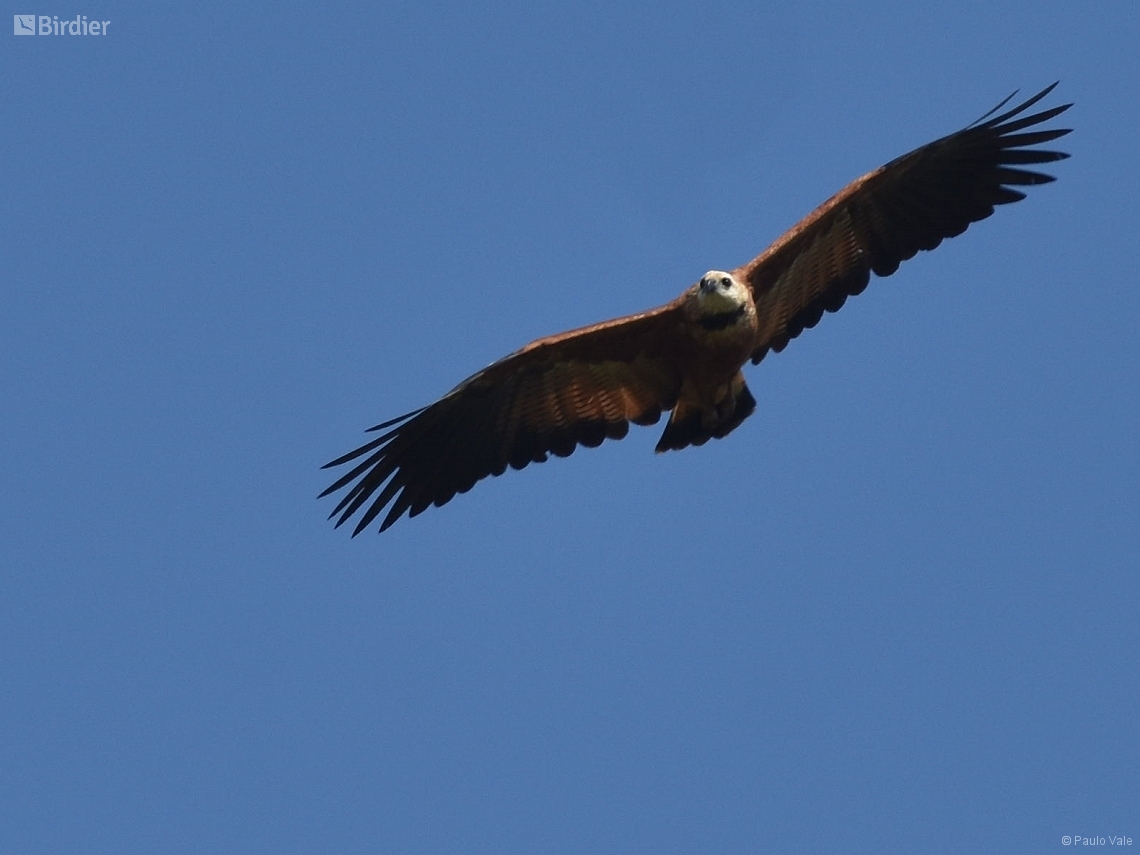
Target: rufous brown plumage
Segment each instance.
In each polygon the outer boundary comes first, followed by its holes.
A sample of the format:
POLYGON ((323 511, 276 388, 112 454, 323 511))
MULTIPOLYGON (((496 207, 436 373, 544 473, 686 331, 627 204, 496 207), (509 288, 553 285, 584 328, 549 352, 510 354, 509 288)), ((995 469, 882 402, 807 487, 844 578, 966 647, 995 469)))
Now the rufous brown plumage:
POLYGON ((1054 89, 1057 83, 1002 113, 1011 96, 969 127, 913 151, 850 183, 745 265, 728 272, 712 270, 672 302, 652 310, 539 339, 473 375, 431 405, 370 428, 381 435, 326 465, 326 469, 356 462, 320 496, 348 488, 331 514, 338 527, 363 509, 353 533, 358 534, 386 509, 381 532, 406 513, 411 517, 467 491, 482 478, 544 460, 625 436, 630 423, 648 425, 671 412, 657 451, 679 449, 728 435, 756 406, 740 369, 786 347, 787 343, 865 288, 872 273, 886 277, 920 250, 930 250, 993 213, 995 206, 1021 200, 1025 194, 1016 188, 1051 182, 1053 177, 1023 167, 1061 160, 1068 155, 1035 147, 1069 133, 1069 129, 1032 129, 1066 111, 1068 104, 1024 115, 1054 89))

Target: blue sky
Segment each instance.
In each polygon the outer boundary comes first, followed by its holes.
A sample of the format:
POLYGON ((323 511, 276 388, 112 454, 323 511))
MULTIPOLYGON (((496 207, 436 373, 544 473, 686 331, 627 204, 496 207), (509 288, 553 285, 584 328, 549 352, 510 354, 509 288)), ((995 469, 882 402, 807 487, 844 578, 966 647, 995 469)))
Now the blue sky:
POLYGON ((726 4, 145 4, 73 2, 10 10, 112 21, 106 35, 0 38, 5 95, 0 206, 0 480, 0 850, 24 852, 1061 852, 1064 836, 1140 839, 1140 367, 1136 140, 1140 134, 1140 8, 1134 4, 726 4), (653 455, 659 428, 484 483, 444 508, 352 540, 325 520, 323 463, 360 443, 364 428, 433 400, 467 375, 533 338, 667 302, 709 268, 740 265, 843 184, 899 154, 971 122, 1015 88, 1032 92, 1060 78, 1050 103, 1074 102, 1057 181, 884 279, 747 375, 759 409, 731 438, 679 454, 653 455))

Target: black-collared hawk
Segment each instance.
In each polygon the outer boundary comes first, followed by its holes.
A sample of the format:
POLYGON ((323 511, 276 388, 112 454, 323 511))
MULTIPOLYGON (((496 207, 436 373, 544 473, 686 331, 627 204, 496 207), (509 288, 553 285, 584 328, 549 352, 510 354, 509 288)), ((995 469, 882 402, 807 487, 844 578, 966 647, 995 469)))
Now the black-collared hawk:
POLYGON ((1069 129, 1031 129, 1063 113, 1071 104, 1023 115, 1052 91, 1056 84, 1002 113, 1011 96, 969 127, 921 147, 861 177, 830 198, 749 263, 729 271, 711 270, 674 300, 658 308, 536 340, 468 378, 434 403, 371 428, 381 435, 327 464, 326 468, 357 462, 320 496, 349 488, 332 512, 338 527, 363 509, 353 533, 358 535, 387 507, 380 532, 406 513, 412 517, 471 489, 479 480, 555 456, 569 456, 579 444, 589 447, 626 436, 630 422, 647 426, 671 413, 656 450, 662 452, 725 437, 755 410, 755 401, 740 370, 749 361, 758 363, 866 288, 871 275, 888 276, 920 250, 930 250, 993 213, 995 206, 1021 200, 1025 194, 1014 188, 1048 183, 1053 177, 1023 167, 1062 160, 1067 154, 1035 147, 1069 133, 1069 129))

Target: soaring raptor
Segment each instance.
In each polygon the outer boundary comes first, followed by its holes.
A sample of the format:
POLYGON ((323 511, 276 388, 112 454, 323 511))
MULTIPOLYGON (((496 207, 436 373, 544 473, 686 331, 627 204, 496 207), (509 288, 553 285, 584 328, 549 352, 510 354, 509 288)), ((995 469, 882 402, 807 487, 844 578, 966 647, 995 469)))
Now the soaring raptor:
POLYGON ((485 477, 571 453, 580 444, 589 447, 626 436, 630 422, 649 426, 671 411, 656 451, 680 449, 726 436, 753 412, 756 403, 740 370, 749 361, 758 363, 867 287, 871 273, 886 277, 920 250, 930 250, 993 213, 994 206, 1018 201, 1026 195, 1015 188, 1051 182, 1054 177, 1022 167, 1065 159, 1067 154, 1035 147, 1068 134, 1070 129, 1033 129, 1067 110, 1069 103, 1025 116, 1057 83, 1002 113, 1012 95, 972 125, 917 149, 861 177, 830 198, 750 262, 731 271, 711 270, 673 301, 655 309, 536 340, 470 377, 432 404, 373 427, 382 434, 324 467, 356 463, 320 496, 348 488, 330 515, 338 527, 363 509, 352 535, 359 533, 387 508, 379 531, 384 531, 406 512, 413 518, 432 505, 441 506, 485 477))

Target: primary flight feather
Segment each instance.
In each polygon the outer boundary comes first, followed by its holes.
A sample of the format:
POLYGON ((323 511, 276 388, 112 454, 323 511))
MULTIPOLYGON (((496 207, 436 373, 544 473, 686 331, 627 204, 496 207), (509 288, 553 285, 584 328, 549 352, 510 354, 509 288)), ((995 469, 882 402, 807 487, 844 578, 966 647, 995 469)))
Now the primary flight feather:
POLYGON ((854 181, 792 228, 752 261, 731 271, 712 270, 672 302, 652 310, 540 339, 474 374, 433 404, 370 428, 381 435, 324 467, 356 463, 320 496, 348 488, 331 514, 338 527, 363 509, 352 535, 358 534, 387 509, 380 532, 406 513, 414 517, 432 505, 441 506, 485 477, 571 453, 578 444, 591 447, 626 435, 629 423, 653 425, 666 410, 671 413, 656 451, 679 449, 728 435, 756 406, 740 368, 777 350, 865 288, 872 273, 886 277, 920 250, 930 250, 994 212, 994 206, 1021 200, 1026 194, 1014 188, 1051 182, 1053 177, 1023 167, 1065 159, 1068 154, 1035 148, 1069 133, 1070 129, 1029 130, 1065 112, 1069 103, 1025 116, 1057 83, 1002 113, 1011 96, 969 127, 917 149, 854 181))

